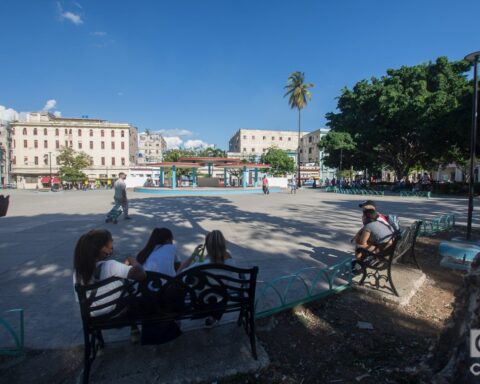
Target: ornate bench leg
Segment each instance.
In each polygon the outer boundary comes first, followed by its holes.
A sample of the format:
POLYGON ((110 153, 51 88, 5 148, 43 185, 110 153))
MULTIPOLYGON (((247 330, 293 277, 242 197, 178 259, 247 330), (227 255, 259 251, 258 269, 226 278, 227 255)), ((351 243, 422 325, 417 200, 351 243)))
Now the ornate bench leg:
POLYGON ((394 294, 398 297, 399 297, 399 295, 397 291, 393 282, 392 276, 391 273, 391 262, 388 268, 388 281, 391 287, 394 294))
POLYGON ((85 338, 84 345, 84 359, 83 380, 83 384, 88 384, 89 382, 89 377, 91 362, 91 346, 88 333, 85 333, 84 338, 85 338))
POLYGON ((256 361, 258 359, 256 348, 255 329, 255 321, 254 314, 252 311, 248 311, 249 332, 250 343, 251 345, 252 355, 256 361))

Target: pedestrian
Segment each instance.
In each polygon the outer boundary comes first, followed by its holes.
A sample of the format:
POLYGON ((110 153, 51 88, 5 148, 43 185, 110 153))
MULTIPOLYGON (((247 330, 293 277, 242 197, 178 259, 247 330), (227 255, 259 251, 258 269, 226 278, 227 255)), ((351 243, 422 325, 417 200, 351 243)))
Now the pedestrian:
POLYGON ((297 186, 296 178, 294 177, 292 177, 290 185, 290 190, 291 194, 296 194, 297 186))
POLYGON ((263 193, 265 194, 269 194, 269 183, 266 175, 264 175, 262 181, 262 185, 263 193))
POLYGON ((124 180, 127 178, 126 174, 120 171, 118 180, 114 184, 114 200, 115 204, 114 209, 119 209, 120 205, 122 207, 125 219, 129 221, 130 217, 128 214, 128 201, 126 193, 126 185, 124 180))

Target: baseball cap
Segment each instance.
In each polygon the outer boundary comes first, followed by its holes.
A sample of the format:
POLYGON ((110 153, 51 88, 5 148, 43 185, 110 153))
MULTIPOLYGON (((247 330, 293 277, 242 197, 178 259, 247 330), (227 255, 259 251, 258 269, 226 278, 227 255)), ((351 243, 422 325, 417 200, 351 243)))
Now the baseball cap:
POLYGON ((371 200, 366 200, 366 201, 360 204, 359 203, 359 207, 365 210, 367 209, 376 210, 376 208, 375 203, 371 200))

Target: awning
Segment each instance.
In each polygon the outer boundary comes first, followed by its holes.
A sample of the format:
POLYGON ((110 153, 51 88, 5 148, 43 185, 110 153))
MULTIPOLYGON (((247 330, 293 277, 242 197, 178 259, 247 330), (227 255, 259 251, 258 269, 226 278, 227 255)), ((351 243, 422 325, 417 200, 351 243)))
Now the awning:
POLYGON ((53 184, 59 184, 60 182, 58 177, 56 176, 54 176, 53 180, 53 184))
POLYGON ((50 177, 48 176, 42 176, 41 181, 42 184, 48 184, 50 181, 50 177))

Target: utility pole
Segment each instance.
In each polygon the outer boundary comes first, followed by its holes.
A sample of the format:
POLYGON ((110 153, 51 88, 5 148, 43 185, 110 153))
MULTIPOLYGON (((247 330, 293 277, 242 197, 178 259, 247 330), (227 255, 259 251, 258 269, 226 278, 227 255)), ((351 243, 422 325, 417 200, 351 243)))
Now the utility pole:
POLYGON ((49 163, 50 177, 49 182, 50 180, 50 188, 52 191, 53 187, 52 172, 51 153, 52 152, 48 152, 49 156, 49 163))

